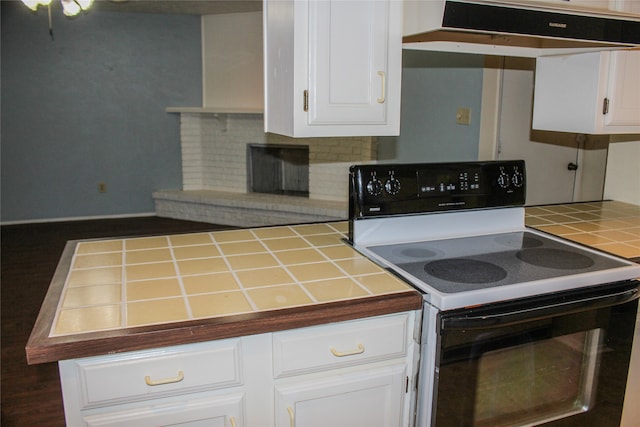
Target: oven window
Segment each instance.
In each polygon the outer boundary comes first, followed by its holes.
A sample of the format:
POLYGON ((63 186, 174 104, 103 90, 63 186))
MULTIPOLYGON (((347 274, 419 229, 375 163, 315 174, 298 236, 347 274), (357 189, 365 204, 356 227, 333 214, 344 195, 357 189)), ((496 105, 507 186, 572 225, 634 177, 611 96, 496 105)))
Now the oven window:
POLYGON ((482 353, 477 362, 477 372, 473 426, 479 427, 516 426, 525 426, 536 425, 573 414, 589 410, 591 405, 600 353, 601 329, 593 329, 588 331, 584 331, 482 353))
POLYGON ((617 305, 606 305, 611 300, 594 295, 593 299, 581 296, 573 307, 583 308, 587 302, 592 305, 585 310, 567 311, 567 304, 540 304, 543 310, 526 309, 530 302, 514 307, 510 303, 470 313, 468 309, 446 313, 440 318, 436 346, 437 350, 432 395, 428 403, 432 412, 423 418, 431 421, 420 426, 451 427, 522 427, 526 426, 581 427, 586 426, 619 427, 638 307, 637 299, 617 305), (550 313, 549 307, 559 309, 550 313))

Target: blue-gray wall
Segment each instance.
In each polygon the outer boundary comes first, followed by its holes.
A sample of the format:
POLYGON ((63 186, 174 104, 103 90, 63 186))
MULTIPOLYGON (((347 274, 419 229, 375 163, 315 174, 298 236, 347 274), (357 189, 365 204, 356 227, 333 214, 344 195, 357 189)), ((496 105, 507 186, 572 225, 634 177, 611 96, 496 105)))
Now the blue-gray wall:
POLYGON ((477 160, 478 156, 484 56, 479 55, 403 50, 403 63, 401 115, 401 128, 399 137, 378 138, 378 157, 380 161, 411 162, 466 161, 477 160), (471 125, 456 125, 456 113, 458 107, 471 108, 471 125))
POLYGON ((199 16, 113 13, 93 11, 72 19, 64 17, 58 3, 52 12, 54 40, 49 35, 46 8, 41 8, 35 15, 19 2, 1 1, 1 221, 5 222, 147 213, 155 211, 151 195, 154 190, 181 187, 181 164, 178 115, 164 112, 167 106, 202 106, 202 73, 200 20, 199 16), (107 193, 98 193, 99 182, 106 183, 107 193))

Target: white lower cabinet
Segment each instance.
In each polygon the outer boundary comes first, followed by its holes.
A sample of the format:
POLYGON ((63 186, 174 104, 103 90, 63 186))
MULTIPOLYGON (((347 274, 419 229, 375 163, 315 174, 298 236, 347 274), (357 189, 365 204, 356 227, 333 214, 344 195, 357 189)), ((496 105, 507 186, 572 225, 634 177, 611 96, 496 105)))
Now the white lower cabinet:
POLYGON ((242 339, 230 339, 218 341, 63 361, 59 364, 66 420, 69 427, 82 426, 137 426, 214 426, 237 427, 243 426, 245 400, 244 393, 243 344, 242 339))
POLYGON ((276 427, 390 427, 409 426, 412 419, 413 373, 414 350, 413 325, 415 317, 407 313, 397 315, 374 318, 277 333, 273 334, 273 347, 275 387, 276 427))
POLYGON ((415 344, 417 311, 285 331, 194 344, 61 361, 59 365, 67 425, 71 427, 79 426, 142 427, 174 426, 189 427, 208 426, 225 427, 326 426, 407 427, 411 425, 415 406, 415 379, 419 345, 415 344))
POLYGON ((321 378, 292 381, 286 381, 276 387, 276 427, 395 427, 407 424, 403 420, 403 404, 407 381, 406 370, 404 364, 391 365, 393 366, 375 368, 349 373, 338 373, 321 378))

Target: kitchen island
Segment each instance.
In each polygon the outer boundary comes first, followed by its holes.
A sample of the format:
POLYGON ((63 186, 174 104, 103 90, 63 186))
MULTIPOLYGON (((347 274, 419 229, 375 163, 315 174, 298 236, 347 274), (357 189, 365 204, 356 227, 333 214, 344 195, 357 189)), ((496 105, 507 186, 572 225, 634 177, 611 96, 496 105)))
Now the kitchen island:
POLYGON ((68 242, 26 348, 29 364, 59 361, 67 425, 166 425, 203 420, 222 425, 287 425, 293 418, 301 425, 315 414, 340 406, 331 412, 346 421, 378 401, 369 416, 387 425, 408 425, 412 408, 417 352, 415 323, 422 305, 422 295, 354 250, 344 241, 348 223, 337 222, 150 237, 68 242))

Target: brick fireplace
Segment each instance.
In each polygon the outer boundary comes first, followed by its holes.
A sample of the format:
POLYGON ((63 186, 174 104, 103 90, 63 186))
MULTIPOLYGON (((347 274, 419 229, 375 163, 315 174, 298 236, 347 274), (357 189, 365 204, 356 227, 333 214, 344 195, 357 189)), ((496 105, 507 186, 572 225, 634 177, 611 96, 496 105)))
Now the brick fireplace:
POLYGON ((348 179, 348 168, 351 164, 371 161, 376 158, 375 138, 367 137, 303 138, 299 139, 264 133, 263 114, 190 112, 180 112, 183 188, 157 191, 153 195, 158 216, 240 226, 254 226, 332 220, 343 220, 347 218, 348 179), (308 197, 252 193, 247 190, 249 177, 247 149, 251 144, 262 144, 268 146, 281 146, 302 145, 308 148, 308 197))

